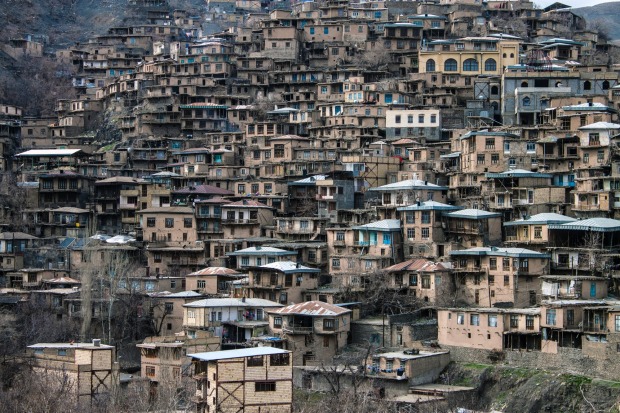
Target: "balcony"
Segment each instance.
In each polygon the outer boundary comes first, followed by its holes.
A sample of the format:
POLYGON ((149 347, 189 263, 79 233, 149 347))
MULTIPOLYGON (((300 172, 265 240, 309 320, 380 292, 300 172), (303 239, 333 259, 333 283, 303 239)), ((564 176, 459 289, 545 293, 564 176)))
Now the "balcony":
POLYGON ((584 323, 583 326, 583 331, 586 333, 607 333, 608 331, 607 327, 605 324, 595 323, 584 323))
POLYGON ((258 220, 256 219, 222 219, 221 222, 226 225, 245 225, 258 224, 258 220))
POLYGON ((334 195, 327 195, 317 194, 316 196, 316 200, 332 200, 334 199, 334 195))
POLYGON ((313 332, 313 327, 307 327, 299 326, 287 325, 282 327, 282 329, 284 333, 291 334, 312 334, 313 332))

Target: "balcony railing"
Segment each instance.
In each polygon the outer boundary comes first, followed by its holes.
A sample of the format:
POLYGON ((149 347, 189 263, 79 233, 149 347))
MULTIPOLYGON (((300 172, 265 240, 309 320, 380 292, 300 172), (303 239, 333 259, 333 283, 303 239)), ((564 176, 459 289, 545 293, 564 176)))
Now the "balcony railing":
POLYGON ((313 331, 313 327, 307 327, 297 326, 287 325, 282 328, 282 329, 284 333, 291 334, 311 334, 313 331))
POLYGON ((222 224, 229 224, 227 225, 234 224, 257 224, 259 220, 255 219, 223 219, 221 220, 222 224))
POLYGON ((606 333, 608 332, 607 326, 605 324, 595 323, 584 323, 583 326, 583 331, 585 332, 606 333))

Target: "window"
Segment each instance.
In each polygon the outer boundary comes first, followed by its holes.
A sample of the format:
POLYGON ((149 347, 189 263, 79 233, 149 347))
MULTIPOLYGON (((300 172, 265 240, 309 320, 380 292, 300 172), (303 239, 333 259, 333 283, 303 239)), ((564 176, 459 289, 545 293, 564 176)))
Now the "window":
POLYGON ((184 218, 184 228, 192 228, 192 218, 184 218))
POLYGON ((392 238, 390 233, 384 233, 383 236, 383 244, 386 245, 391 245, 392 241, 392 238))
POLYGON ((620 332, 620 315, 616 315, 615 318, 615 330, 616 332, 620 332))
POLYGON ((490 258, 489 262, 490 270, 496 270, 497 268, 497 258, 490 258))
POLYGON ((526 318, 526 330, 534 330, 534 316, 530 315, 527 315, 526 318))
POLYGON ((285 353, 281 354, 274 354, 270 355, 270 365, 273 366, 288 366, 290 363, 290 353, 285 353))
POLYGON ((485 149, 495 149, 495 138, 486 138, 485 143, 485 149))
POLYGON ((466 59, 463 63, 463 71, 478 71, 479 67, 478 62, 474 59, 469 58, 471 59, 466 59))
POLYGON ((498 164, 499 162, 499 154, 492 154, 491 157, 491 164, 498 164))
POLYGON ((323 322, 323 330, 328 330, 330 331, 335 330, 337 324, 335 319, 324 319, 323 322))
POLYGON ((516 314, 511 314, 510 317, 510 328, 519 328, 519 316, 516 314))
POLYGON ((155 367, 153 366, 146 366, 145 368, 145 372, 147 377, 154 377, 155 375, 155 367))
POLYGON ((454 59, 449 59, 445 61, 444 66, 444 71, 449 72, 447 71, 452 71, 456 72, 458 69, 458 65, 456 60, 454 59))
POLYGON ((475 326, 479 326, 479 314, 471 314, 470 317, 470 325, 475 326))
POLYGON ((396 115, 395 118, 395 123, 400 124, 401 122, 401 117, 400 115, 396 115))
POLYGON ((421 231, 421 235, 422 239, 428 239, 430 235, 430 233, 429 228, 422 228, 421 231))
POLYGON ((527 96, 522 99, 522 105, 525 107, 529 107, 531 104, 531 99, 527 96))
POLYGON ((345 233, 343 232, 337 232, 336 235, 336 241, 344 241, 345 239, 345 233))
POLYGON ((437 123, 437 115, 432 114, 430 117, 430 123, 433 124, 437 123))
POLYGON ((485 71, 496 71, 497 69, 497 65, 495 60, 491 58, 490 58, 485 61, 485 71))
POLYGON ((464 325, 464 313, 458 313, 457 316, 457 324, 462 325, 464 325))
POLYGON ((173 228, 174 226, 174 219, 172 218, 165 218, 165 227, 168 228, 173 228))
POLYGON ((332 261, 332 267, 335 269, 340 269, 340 259, 338 258, 333 258, 332 261))
POLYGON ((491 327, 497 327, 497 318, 498 318, 497 314, 489 314, 488 317, 488 326, 491 327))
POLYGON ((421 278, 421 288, 424 289, 430 289, 431 286, 431 282, 430 275, 422 275, 421 278))
POLYGON ((429 59, 426 63, 426 71, 429 72, 434 72, 436 69, 435 61, 433 59, 429 59))
POLYGON ((148 218, 147 219, 147 227, 155 227, 156 225, 156 219, 154 217, 150 217, 148 218))
POLYGON ((534 229, 534 238, 538 239, 542 239, 542 226, 535 226, 534 229))
POLYGON ((255 392, 272 392, 276 391, 276 382, 255 382, 255 392))
POLYGON ((415 239, 415 228, 408 228, 407 231, 407 239, 411 240, 415 239))
POLYGON ((247 367, 260 367, 264 365, 264 357, 262 356, 253 356, 247 358, 247 367))
POLYGON ((281 328, 282 326, 282 318, 283 317, 278 316, 274 317, 273 326, 275 328, 281 328))
POLYGON ((418 123, 423 124, 425 122, 425 118, 423 114, 419 115, 418 116, 418 123))
POLYGON ((414 116, 412 115, 408 115, 408 122, 409 124, 413 124, 413 122, 414 116))

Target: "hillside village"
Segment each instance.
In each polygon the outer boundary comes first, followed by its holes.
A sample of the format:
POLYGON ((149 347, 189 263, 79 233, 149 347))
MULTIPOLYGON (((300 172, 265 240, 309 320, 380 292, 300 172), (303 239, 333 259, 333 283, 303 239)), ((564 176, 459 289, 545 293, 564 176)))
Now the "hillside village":
POLYGON ((62 49, 51 48, 42 34, 13 38, 1 47, 3 59, 35 61, 47 57, 70 68, 71 99, 57 99, 51 116, 30 116, 28 108, 0 101, 0 314, 2 320, 3 387, 26 359, 33 372, 56 371, 76 386, 66 394, 83 409, 125 388, 149 400, 177 397, 173 404, 198 411, 293 412, 293 389, 335 391, 333 376, 341 376, 349 388, 367 385, 394 407, 442 401, 442 388, 433 387, 451 361, 493 363, 618 380, 620 341, 620 91, 618 49, 561 2, 540 10, 530 1, 433 0, 420 2, 208 0, 200 17, 170 6, 166 0, 128 0, 143 22, 109 28, 107 33, 62 49), (183 386, 189 387, 191 397, 177 398, 183 386))

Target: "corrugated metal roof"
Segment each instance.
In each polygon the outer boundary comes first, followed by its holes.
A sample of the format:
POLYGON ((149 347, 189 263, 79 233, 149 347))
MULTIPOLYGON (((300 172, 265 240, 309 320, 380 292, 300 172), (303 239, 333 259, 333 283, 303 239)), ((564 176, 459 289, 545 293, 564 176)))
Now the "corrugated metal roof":
POLYGON ((252 200, 251 199, 247 200, 244 199, 239 201, 228 203, 224 205, 222 205, 222 208, 226 208, 230 207, 239 208, 239 207, 244 208, 262 208, 273 209, 273 208, 269 206, 258 201, 252 200))
POLYGON ((396 231, 396 230, 400 231, 400 220, 396 219, 387 219, 383 220, 377 221, 359 226, 352 227, 352 229, 359 230, 363 230, 396 231))
POLYGON ((454 256, 469 255, 478 256, 501 256, 521 258, 550 258, 549 254, 546 254, 523 248, 509 248, 487 247, 475 247, 469 249, 463 250, 451 251, 449 255, 454 256))
POLYGON ((482 210, 478 209, 465 209, 463 210, 446 213, 445 216, 452 218, 472 219, 476 220, 477 219, 485 219, 497 217, 501 217, 503 215, 500 213, 496 213, 482 210))
POLYGON ((224 267, 208 267, 189 274, 186 276, 202 276, 223 275, 241 275, 238 271, 224 267))
POLYGON ((446 204, 435 201, 426 201, 419 204, 415 204, 404 207, 397 208, 398 211, 410 211, 431 210, 446 210, 453 211, 457 210, 462 209, 462 207, 446 204))
POLYGON ((387 191, 406 190, 415 189, 438 190, 447 190, 448 188, 443 186, 439 186, 430 182, 417 179, 410 179, 389 184, 369 189, 371 191, 387 191))
POLYGON ((231 350, 196 353, 189 354, 186 356, 203 361, 212 361, 228 359, 249 357, 270 355, 292 353, 289 351, 280 349, 273 347, 266 346, 262 347, 255 347, 231 350))
POLYGON ((257 298, 247 298, 243 299, 239 298, 211 298, 200 300, 185 304, 184 307, 194 307, 201 308, 206 307, 210 308, 215 307, 240 307, 244 308, 251 307, 282 307, 282 305, 278 303, 269 300, 257 298))
POLYGON ((281 261, 260 266, 259 268, 272 269, 280 271, 286 273, 316 273, 320 272, 320 269, 308 267, 291 261, 281 261))
POLYGON ((293 314, 313 316, 335 316, 351 312, 352 311, 328 303, 317 301, 310 301, 291 305, 270 312, 272 313, 285 314, 293 314))
POLYGON ((591 124, 580 127, 579 130, 593 130, 600 129, 598 130, 605 129, 603 130, 610 129, 620 129, 620 124, 613 123, 609 122, 596 122, 591 124))
POLYGON ((316 175, 292 182, 289 182, 289 185, 315 185, 317 180, 318 181, 326 180, 329 177, 326 175, 316 175))
POLYGON ((32 149, 34 150, 29 150, 16 155, 18 157, 53 157, 72 156, 83 151, 80 149, 32 149))
POLYGON ((611 232, 620 231, 620 221, 608 218, 592 218, 588 219, 560 224, 550 224, 548 229, 563 230, 579 230, 584 231, 589 230, 597 232, 611 232))
POLYGON ((91 211, 84 209, 72 207, 62 207, 51 210, 51 212, 71 213, 78 214, 88 213, 91 211))
POLYGON ((13 240, 13 239, 17 240, 30 239, 40 239, 35 236, 26 233, 20 232, 2 232, 4 233, 0 233, 0 239, 9 240, 13 240))
POLYGON ((174 194, 196 194, 219 195, 234 195, 234 192, 225 189, 210 185, 199 185, 178 189, 171 192, 174 194))
POLYGON ((444 271, 449 270, 445 263, 439 263, 433 262, 429 260, 423 259, 412 259, 391 266, 384 269, 386 272, 413 271, 432 272, 439 271, 444 271))
POLYGON ((526 219, 522 219, 514 221, 506 222, 505 221, 504 226, 526 225, 539 224, 560 224, 577 221, 575 218, 568 217, 560 214, 552 213, 541 213, 532 216, 526 219))
POLYGON ((189 298, 200 297, 204 295, 194 291, 185 291, 181 292, 173 293, 165 295, 165 298, 189 298))
POLYGON ((544 173, 536 172, 520 169, 516 169, 498 173, 487 173, 484 175, 488 178, 512 178, 527 177, 548 178, 552 178, 553 176, 552 174, 548 174, 544 173))
POLYGON ((266 246, 259 246, 255 247, 251 247, 243 249, 225 254, 231 256, 256 255, 297 255, 296 252, 289 251, 277 248, 266 246))

